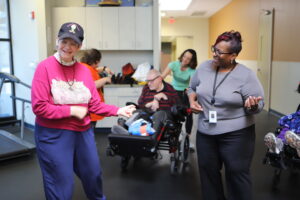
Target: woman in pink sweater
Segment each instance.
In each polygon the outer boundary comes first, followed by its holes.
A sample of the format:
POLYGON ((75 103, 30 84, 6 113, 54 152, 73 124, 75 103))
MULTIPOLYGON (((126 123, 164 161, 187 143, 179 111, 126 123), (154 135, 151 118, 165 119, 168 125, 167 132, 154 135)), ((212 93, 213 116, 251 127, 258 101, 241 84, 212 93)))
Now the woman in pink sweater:
POLYGON ((58 33, 57 46, 57 52, 40 63, 37 68, 32 83, 32 107, 36 117, 35 131, 36 149, 43 177, 45 193, 47 199, 72 199, 74 181, 73 176, 74 171, 81 180, 88 199, 105 199, 102 190, 101 168, 94 139, 94 132, 90 125, 90 118, 89 113, 93 113, 106 116, 112 116, 121 115, 129 117, 135 109, 132 105, 121 108, 100 102, 99 96, 89 70, 74 59, 75 53, 80 49, 83 39, 83 30, 81 26, 75 23, 70 22, 62 25, 58 33))

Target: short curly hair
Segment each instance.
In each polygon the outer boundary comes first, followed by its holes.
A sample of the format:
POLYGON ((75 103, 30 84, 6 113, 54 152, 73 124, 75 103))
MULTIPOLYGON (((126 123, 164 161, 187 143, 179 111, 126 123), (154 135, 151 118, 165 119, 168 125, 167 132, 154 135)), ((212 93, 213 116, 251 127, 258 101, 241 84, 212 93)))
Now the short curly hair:
POLYGON ((231 51, 229 52, 236 53, 238 55, 242 49, 242 40, 240 32, 232 30, 231 31, 225 32, 218 36, 215 42, 214 46, 216 46, 219 42, 223 41, 230 42, 231 45, 229 50, 231 51))

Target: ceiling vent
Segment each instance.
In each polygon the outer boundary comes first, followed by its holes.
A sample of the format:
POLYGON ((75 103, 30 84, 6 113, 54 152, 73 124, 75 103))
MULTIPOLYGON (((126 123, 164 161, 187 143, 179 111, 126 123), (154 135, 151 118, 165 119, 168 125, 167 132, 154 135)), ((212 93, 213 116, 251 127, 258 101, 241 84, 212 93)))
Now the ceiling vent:
POLYGON ((204 11, 196 11, 192 13, 191 16, 200 17, 206 16, 204 15, 208 12, 204 11))

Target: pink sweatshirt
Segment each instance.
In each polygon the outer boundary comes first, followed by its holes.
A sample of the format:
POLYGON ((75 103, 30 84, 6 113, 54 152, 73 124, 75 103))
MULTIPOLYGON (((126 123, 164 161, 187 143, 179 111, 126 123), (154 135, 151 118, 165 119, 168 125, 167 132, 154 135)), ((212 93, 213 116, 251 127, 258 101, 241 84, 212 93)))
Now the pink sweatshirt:
POLYGON ((39 64, 35 72, 32 84, 31 96, 32 104, 32 109, 36 116, 36 123, 42 126, 50 128, 64 129, 76 131, 86 131, 90 126, 90 116, 88 115, 82 120, 70 116, 70 105, 78 105, 88 107, 88 112, 106 116, 112 116, 117 115, 118 107, 100 102, 99 96, 89 70, 78 62, 71 66, 64 66, 59 63, 54 56, 50 56, 39 64))

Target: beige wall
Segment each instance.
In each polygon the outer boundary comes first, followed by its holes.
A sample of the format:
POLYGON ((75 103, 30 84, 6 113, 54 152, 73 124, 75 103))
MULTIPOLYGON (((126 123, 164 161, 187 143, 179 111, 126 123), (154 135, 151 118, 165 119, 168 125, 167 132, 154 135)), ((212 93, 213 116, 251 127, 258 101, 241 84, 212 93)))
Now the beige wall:
POLYGON ((189 47, 195 49, 197 53, 198 63, 202 62, 208 58, 208 51, 207 53, 209 35, 208 34, 208 19, 198 18, 176 18, 176 19, 175 23, 171 24, 168 23, 168 19, 164 18, 161 21, 161 36, 189 36, 193 38, 193 46, 189 47))
POLYGON ((241 32, 243 39, 243 49, 238 59, 251 60, 256 60, 258 52, 258 38, 259 16, 263 9, 275 9, 274 26, 273 61, 300 61, 299 51, 300 41, 298 37, 300 34, 300 0, 234 0, 233 1, 209 19, 209 30, 210 34, 209 37, 210 45, 213 44, 217 36, 224 31, 232 30, 237 30, 241 32))
POLYGON ((191 37, 177 37, 176 40, 176 48, 175 57, 178 59, 185 50, 191 48, 193 45, 193 40, 195 40, 191 37))
POLYGON ((243 42, 243 49, 240 54, 238 58, 246 60, 256 60, 257 56, 258 41, 259 11, 259 0, 233 0, 233 1, 213 16, 209 20, 210 37, 209 41, 210 45, 213 45, 218 35, 226 31, 235 30, 240 32, 242 36, 243 42))

